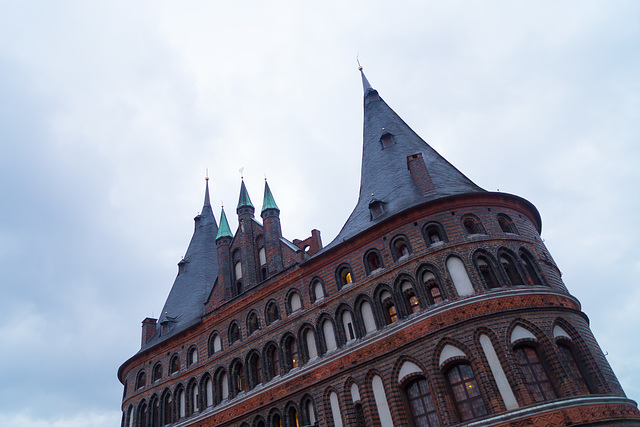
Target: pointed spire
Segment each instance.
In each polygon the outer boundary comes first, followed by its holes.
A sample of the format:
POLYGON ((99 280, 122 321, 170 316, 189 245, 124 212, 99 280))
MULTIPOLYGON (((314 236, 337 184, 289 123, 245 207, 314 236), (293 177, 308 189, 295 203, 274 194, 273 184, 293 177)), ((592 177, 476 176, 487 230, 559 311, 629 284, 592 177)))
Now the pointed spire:
POLYGON ((221 238, 225 237, 229 237, 233 238, 233 235, 230 229, 226 215, 224 209, 224 207, 222 207, 220 222, 220 224, 216 237, 216 241, 221 238))
POLYGON ((267 181, 265 177, 265 186, 264 193, 262 211, 260 212, 263 212, 268 209, 274 209, 279 211, 279 209, 275 201, 270 189, 267 181))
POLYGON ((204 206, 211 206, 210 203, 209 191, 209 187, 208 183, 209 179, 208 174, 205 178, 206 184, 205 195, 204 202, 204 206))
POLYGON ((241 185, 239 200, 237 207, 237 211, 238 211, 242 208, 247 207, 254 208, 245 185, 244 180, 242 180, 241 185))
POLYGON ((365 95, 367 91, 373 89, 366 77, 363 71, 363 67, 361 66, 358 67, 358 68, 361 74, 363 89, 365 93, 365 95))

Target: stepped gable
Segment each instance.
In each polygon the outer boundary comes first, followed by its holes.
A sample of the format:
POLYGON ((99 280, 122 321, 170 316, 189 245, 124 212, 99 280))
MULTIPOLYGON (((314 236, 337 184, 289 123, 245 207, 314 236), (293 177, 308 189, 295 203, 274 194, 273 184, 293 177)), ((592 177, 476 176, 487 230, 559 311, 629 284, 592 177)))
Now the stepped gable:
POLYGON ((178 263, 179 271, 158 320, 155 334, 146 345, 141 348, 142 351, 184 330, 190 326, 200 321, 204 313, 205 302, 211 292, 218 273, 218 261, 216 243, 216 236, 218 232, 218 226, 210 204, 208 181, 207 177, 204 203, 201 213, 194 218, 195 224, 194 232, 184 258, 178 263))
POLYGON ((391 216, 419 204, 448 196, 472 192, 485 192, 451 164, 411 129, 387 104, 371 86, 361 69, 364 92, 364 112, 363 149, 359 198, 356 206, 337 236, 323 251, 360 233, 391 216))

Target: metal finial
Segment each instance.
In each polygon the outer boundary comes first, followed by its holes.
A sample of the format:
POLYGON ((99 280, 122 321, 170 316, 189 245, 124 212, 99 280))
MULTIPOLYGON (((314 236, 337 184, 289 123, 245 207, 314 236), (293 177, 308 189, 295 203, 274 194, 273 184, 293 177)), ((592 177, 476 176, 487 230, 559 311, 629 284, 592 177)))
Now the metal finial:
POLYGON ((205 180, 208 181, 209 179, 208 168, 206 168, 206 173, 205 180))
POLYGON ((358 55, 359 57, 359 51, 357 54, 357 59, 356 57, 358 65, 358 70, 362 71, 363 69, 363 68, 360 63, 359 60, 358 55))
POLYGON ((241 179, 243 179, 243 176, 244 166, 240 168, 239 171, 241 175, 241 179))

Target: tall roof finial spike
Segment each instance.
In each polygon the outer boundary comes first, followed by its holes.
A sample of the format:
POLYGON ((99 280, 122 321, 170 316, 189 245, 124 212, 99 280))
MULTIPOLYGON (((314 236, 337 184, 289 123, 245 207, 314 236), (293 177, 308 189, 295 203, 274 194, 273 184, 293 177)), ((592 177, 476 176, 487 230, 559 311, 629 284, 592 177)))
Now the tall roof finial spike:
POLYGON ((358 69, 360 71, 363 85, 363 89, 365 93, 365 97, 368 90, 372 90, 373 89, 367 79, 363 71, 363 67, 361 66, 358 58, 357 57, 358 69))
POLYGON ((239 171, 241 175, 241 179, 243 180, 243 175, 244 167, 243 165, 240 169, 239 167, 239 171))
POLYGON ((363 70, 363 68, 360 63, 359 60, 359 53, 358 51, 356 59, 358 64, 358 70, 361 71, 363 70))
POLYGON ((208 168, 206 168, 206 173, 205 180, 208 181, 209 179, 208 168))

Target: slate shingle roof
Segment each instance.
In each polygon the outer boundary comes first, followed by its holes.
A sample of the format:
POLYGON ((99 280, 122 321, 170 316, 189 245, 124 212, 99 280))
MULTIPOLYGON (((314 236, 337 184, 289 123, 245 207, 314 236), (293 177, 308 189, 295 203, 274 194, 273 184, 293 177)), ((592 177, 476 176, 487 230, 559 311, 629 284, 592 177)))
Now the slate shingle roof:
POLYGON ((204 313, 205 303, 211 291, 218 274, 218 268, 217 249, 215 241, 218 230, 218 226, 209 201, 209 190, 207 181, 204 204, 200 215, 196 217, 196 223, 193 236, 183 259, 180 263, 184 263, 184 271, 179 273, 175 280, 158 320, 156 332, 152 338, 140 351, 147 349, 200 321, 204 313), (169 322, 169 329, 167 333, 160 334, 164 322, 169 322))
POLYGON ((365 91, 364 106, 363 152, 361 170, 361 182, 358 203, 335 239, 321 252, 354 236, 393 215, 424 202, 457 194, 485 191, 470 180, 430 146, 419 136, 394 112, 371 86, 362 72, 363 87, 365 91), (425 196, 421 194, 411 176, 407 166, 407 156, 421 153, 436 191, 425 196), (374 199, 383 202, 384 214, 372 220, 369 205, 374 199), (394 144, 383 147, 381 137, 387 133, 392 134, 394 144))

